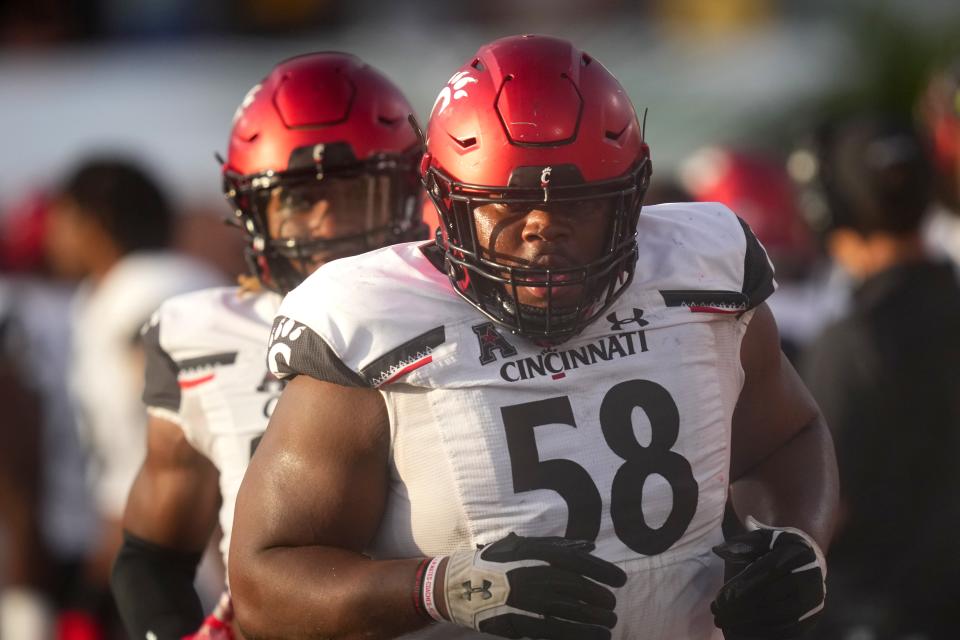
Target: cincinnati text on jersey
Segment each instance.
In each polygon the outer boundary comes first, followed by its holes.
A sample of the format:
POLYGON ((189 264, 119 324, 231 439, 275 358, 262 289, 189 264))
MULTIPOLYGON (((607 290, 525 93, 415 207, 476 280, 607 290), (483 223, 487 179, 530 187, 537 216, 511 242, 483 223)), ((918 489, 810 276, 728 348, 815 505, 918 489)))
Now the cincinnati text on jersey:
POLYGON ((500 369, 500 375, 506 382, 516 382, 550 375, 554 380, 563 379, 568 371, 602 362, 631 356, 648 351, 645 334, 643 330, 608 335, 576 348, 561 349, 547 348, 535 357, 524 357, 504 362, 500 369))

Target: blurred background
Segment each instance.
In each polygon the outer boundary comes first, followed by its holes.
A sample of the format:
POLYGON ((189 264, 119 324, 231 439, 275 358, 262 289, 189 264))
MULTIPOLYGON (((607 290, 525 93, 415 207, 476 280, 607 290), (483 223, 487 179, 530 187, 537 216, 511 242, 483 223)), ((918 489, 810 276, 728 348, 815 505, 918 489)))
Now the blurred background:
MULTIPOLYGON (((429 0, 8 0, 0 4, 0 267, 0 374, 4 406, 0 415, 0 585, 8 585, 0 605, 0 640, 110 637, 108 605, 90 595, 104 585, 112 548, 96 513, 111 513, 110 499, 86 488, 97 435, 76 422, 77 406, 102 407, 117 386, 90 392, 67 380, 84 354, 69 342, 109 324, 101 318, 125 315, 130 341, 147 314, 147 299, 127 310, 104 309, 85 319, 76 314, 76 282, 90 274, 56 265, 72 234, 69 230, 51 242, 46 212, 90 156, 130 158, 157 183, 174 213, 170 241, 190 282, 164 285, 166 293, 232 279, 244 269, 242 236, 222 223, 227 214, 215 152, 224 153, 234 112, 248 90, 281 59, 308 51, 343 49, 386 72, 406 93, 424 123, 437 94, 454 70, 485 42, 524 31, 565 37, 601 61, 623 84, 639 110, 646 110, 646 132, 654 161, 654 185, 647 201, 718 200, 731 205, 753 226, 777 263, 782 288, 771 300, 789 355, 800 367, 806 350, 830 321, 844 316, 857 281, 831 260, 826 240, 798 187, 810 172, 798 150, 819 124, 844 114, 880 111, 925 127, 924 100, 933 77, 960 53, 960 4, 955 0, 495 0, 472 3, 429 0), (55 626, 28 632, 36 608, 53 607, 55 626)), ((867 625, 852 626, 874 635, 835 635, 862 640, 889 637, 867 625)), ((140 385, 136 357, 130 358, 124 378, 140 385)), ((133 445, 122 453, 138 466, 143 449, 133 445)), ((210 598, 219 590, 215 566, 209 570, 210 598)), ((87 380, 109 376, 95 366, 83 370, 87 380)), ((936 228, 960 235, 950 221, 936 228)), ((960 121, 960 95, 951 109, 960 121)), ((864 619, 883 617, 871 609, 864 619)))
POLYGON ((603 62, 624 85, 639 109, 649 109, 647 129, 658 176, 665 176, 685 155, 706 143, 746 142, 775 149, 782 148, 814 107, 825 101, 867 99, 869 93, 899 108, 908 108, 923 83, 927 65, 955 41, 960 6, 950 0, 889 1, 655 0, 492 0, 478 4, 436 0, 277 0, 73 0, 7 0, 1 9, 0 110, 5 124, 5 153, 0 160, 0 206, 9 206, 31 188, 42 188, 89 150, 107 148, 128 151, 147 161, 171 191, 183 213, 222 212, 215 151, 223 152, 233 113, 244 93, 280 59, 309 50, 342 49, 356 54, 393 78, 407 92, 422 121, 451 72, 484 42, 510 33, 537 32, 567 37, 603 62))

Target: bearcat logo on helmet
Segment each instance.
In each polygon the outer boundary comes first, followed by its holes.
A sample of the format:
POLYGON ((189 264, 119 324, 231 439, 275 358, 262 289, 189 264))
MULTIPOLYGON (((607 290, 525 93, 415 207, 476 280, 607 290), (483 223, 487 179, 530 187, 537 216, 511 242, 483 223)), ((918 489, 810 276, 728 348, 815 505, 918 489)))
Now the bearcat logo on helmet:
POLYGON ((462 71, 457 73, 449 80, 447 85, 442 89, 434 103, 434 108, 440 104, 438 113, 441 113, 450 105, 451 99, 458 100, 469 96, 465 87, 471 83, 478 83, 477 79, 462 71))

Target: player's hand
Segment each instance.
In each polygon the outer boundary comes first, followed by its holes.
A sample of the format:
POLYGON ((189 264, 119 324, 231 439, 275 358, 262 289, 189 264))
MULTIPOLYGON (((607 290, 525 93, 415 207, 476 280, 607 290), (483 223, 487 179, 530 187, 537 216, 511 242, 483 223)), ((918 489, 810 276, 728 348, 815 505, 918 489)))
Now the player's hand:
POLYGON ((768 527, 748 516, 746 524, 749 532, 732 538, 712 550, 727 562, 746 566, 724 585, 711 605, 716 626, 722 629, 727 640, 773 640, 797 638, 814 626, 824 606, 826 565, 822 552, 810 536, 797 529, 768 527))
POLYGON ((593 543, 554 537, 522 537, 512 534, 477 551, 458 552, 449 556, 443 583, 436 587, 445 593, 448 615, 452 622, 487 633, 509 638, 528 638, 562 640, 608 640, 617 621, 614 611, 616 599, 610 588, 625 585, 626 575, 618 566, 592 555, 593 543))

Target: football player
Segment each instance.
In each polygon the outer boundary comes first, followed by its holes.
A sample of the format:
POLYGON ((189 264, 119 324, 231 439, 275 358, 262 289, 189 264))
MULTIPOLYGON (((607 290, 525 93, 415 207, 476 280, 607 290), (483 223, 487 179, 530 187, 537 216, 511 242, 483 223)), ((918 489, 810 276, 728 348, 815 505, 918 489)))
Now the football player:
MULTIPOLYGON (((119 624, 110 594, 109 580, 112 563, 122 543, 122 516, 126 498, 145 453, 147 421, 140 397, 145 362, 138 331, 160 303, 172 296, 224 283, 223 275, 202 262, 172 249, 177 215, 156 178, 138 162, 121 155, 99 153, 82 159, 55 188, 43 233, 46 255, 53 273, 61 280, 81 280, 72 298, 66 346, 50 338, 46 348, 70 350, 65 380, 87 465, 95 518, 92 544, 82 544, 83 562, 78 581, 83 597, 67 620, 78 619, 108 635, 119 624)), ((43 360, 41 353, 31 352, 31 359, 43 360)), ((57 367, 57 360, 49 360, 43 366, 57 367)), ((68 475, 72 472, 66 465, 61 470, 68 475)))
MULTIPOLYGON (((424 237, 417 173, 423 146, 407 122, 411 107, 399 89, 378 71, 347 53, 315 53, 284 60, 247 94, 235 115, 223 175, 224 192, 249 243, 248 259, 254 280, 243 280, 240 287, 208 289, 165 301, 145 328, 147 366, 144 398, 149 414, 148 453, 130 494, 124 518, 124 544, 113 569, 113 589, 131 638, 175 639, 197 630, 204 617, 192 583, 198 562, 219 518, 224 553, 228 547, 236 493, 283 386, 264 366, 264 348, 282 296, 322 263, 394 242, 424 237)), ((204 624, 203 634, 228 633, 230 602, 224 599, 204 624)))
POLYGON ((827 273, 821 267, 814 236, 801 214, 787 164, 774 155, 758 150, 721 145, 701 148, 683 161, 678 172, 681 183, 697 201, 720 202, 731 208, 746 222, 763 245, 777 273, 778 290, 767 302, 777 323, 784 352, 794 364, 803 347, 811 341, 831 318, 831 307, 838 305, 836 288, 827 288, 827 273))
POLYGON ((433 243, 400 245, 326 265, 285 298, 274 326, 268 363, 288 383, 238 496, 230 570, 240 626, 253 637, 476 638, 715 638, 766 638, 796 637, 814 623, 824 603, 824 553, 834 525, 837 491, 835 457, 820 413, 779 349, 777 329, 763 300, 775 290, 770 261, 748 227, 720 203, 672 204, 640 209, 652 166, 633 105, 618 82, 600 63, 561 39, 522 35, 485 45, 449 80, 434 104, 421 168, 427 190, 441 214, 442 232, 433 243), (745 531, 724 542, 721 525, 730 492, 745 531), (735 569, 724 583, 724 559, 735 569))
POLYGON ((924 231, 926 241, 936 254, 948 257, 960 268, 960 58, 933 75, 917 107, 922 127, 926 132, 932 155, 936 189, 938 202, 928 217, 924 231))
POLYGON ((927 146, 911 123, 886 114, 860 112, 822 122, 798 151, 813 160, 807 180, 799 183, 812 218, 821 222, 824 244, 833 260, 855 282, 848 312, 827 326, 804 354, 802 371, 832 430, 841 474, 841 509, 844 516, 832 546, 832 566, 828 585, 833 605, 824 618, 823 638, 839 638, 862 634, 877 638, 948 638, 956 635, 956 605, 960 595, 960 556, 954 551, 960 522, 960 477, 956 472, 956 452, 960 446, 960 331, 960 284, 951 265, 924 246, 920 227, 933 199, 934 183, 927 146), (909 557, 876 572, 874 559, 898 554, 910 548, 909 557))

